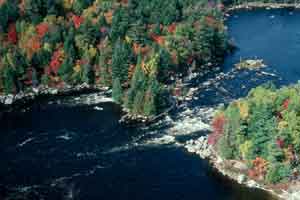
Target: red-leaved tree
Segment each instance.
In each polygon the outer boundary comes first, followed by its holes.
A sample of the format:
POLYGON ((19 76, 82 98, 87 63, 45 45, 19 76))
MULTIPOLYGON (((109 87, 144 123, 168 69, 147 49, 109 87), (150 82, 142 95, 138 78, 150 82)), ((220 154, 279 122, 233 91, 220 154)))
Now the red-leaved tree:
POLYGON ((286 111, 288 108, 290 103, 290 99, 286 99, 286 101, 285 99, 282 105, 282 106, 286 111))
POLYGON ((9 25, 8 31, 7 38, 10 43, 16 44, 18 40, 17 34, 16 27, 15 23, 13 23, 9 25))
POLYGON ((276 144, 278 147, 282 149, 284 147, 284 143, 285 144, 283 139, 279 138, 277 139, 276 140, 276 144))
POLYGON ((173 33, 176 31, 176 23, 172 23, 172 24, 168 26, 168 32, 173 33))
POLYGON ((48 74, 52 72, 55 74, 57 74, 59 69, 63 62, 63 60, 64 54, 62 50, 56 50, 53 54, 51 59, 49 67, 50 67, 50 70, 47 70, 46 74, 47 72, 48 74))
POLYGON ((84 18, 81 16, 73 15, 72 18, 72 20, 76 29, 78 29, 83 22, 84 22, 84 18))
POLYGON ((49 27, 47 23, 41 23, 36 26, 36 31, 39 37, 42 38, 43 38, 45 34, 49 31, 49 27))
POLYGON ((213 132, 209 135, 208 139, 208 143, 211 145, 215 145, 218 140, 223 133, 224 131, 224 126, 226 122, 226 118, 225 118, 224 114, 218 114, 213 120, 212 124, 213 132))

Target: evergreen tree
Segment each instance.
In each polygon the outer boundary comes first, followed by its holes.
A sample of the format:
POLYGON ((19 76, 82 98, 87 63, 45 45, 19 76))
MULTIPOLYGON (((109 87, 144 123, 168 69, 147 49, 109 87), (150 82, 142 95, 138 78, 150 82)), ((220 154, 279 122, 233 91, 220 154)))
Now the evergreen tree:
POLYGON ((80 15, 84 9, 85 9, 94 1, 92 0, 75 0, 72 5, 73 5, 72 8, 74 12, 78 15, 80 15))
POLYGON ((115 80, 114 78, 112 92, 112 96, 115 102, 119 104, 122 104, 122 96, 123 96, 122 92, 122 88, 121 83, 119 79, 120 78, 116 78, 115 80))
POLYGON ((227 139, 223 142, 227 142, 229 144, 225 144, 230 148, 232 152, 238 152, 239 148, 239 144, 237 143, 239 138, 238 137, 241 131, 241 118, 239 110, 236 105, 230 105, 227 110, 225 114, 225 117, 227 121, 224 128, 224 137, 227 139))
POLYGON ((207 63, 211 61, 212 59, 211 41, 213 37, 214 32, 213 29, 206 24, 204 19, 202 19, 201 24, 201 29, 197 31, 194 37, 194 46, 195 50, 200 57, 202 63, 207 63))
POLYGON ((268 172, 266 176, 266 181, 269 183, 277 183, 284 180, 285 178, 287 181, 288 176, 291 174, 291 168, 289 166, 282 163, 274 162, 276 163, 271 163, 269 167, 268 172))
POLYGON ((59 69, 58 73, 63 80, 64 82, 69 83, 73 80, 71 80, 73 72, 73 68, 75 64, 76 52, 76 48, 74 42, 75 32, 74 27, 71 27, 69 31, 64 33, 65 40, 63 48, 66 55, 66 60, 65 58, 60 68, 59 69))
POLYGON ((225 135, 223 136, 219 139, 217 145, 218 143, 218 152, 220 152, 220 155, 225 159, 233 159, 234 157, 234 149, 230 145, 227 137, 225 135))
POLYGON ((169 81, 171 70, 172 72, 172 67, 174 67, 171 63, 171 59, 170 55, 165 49, 161 48, 159 50, 158 56, 159 55, 157 67, 157 77, 156 77, 159 82, 163 83, 167 83, 168 79, 169 81))
POLYGON ((136 89, 134 98, 133 103, 132 112, 138 114, 143 113, 143 107, 144 103, 145 91, 141 90, 137 90, 136 89))
POLYGON ((26 0, 25 3, 25 14, 27 18, 34 23, 37 24, 42 20, 43 16, 46 16, 47 12, 47 9, 45 9, 43 0, 26 0))
POLYGON ((128 29, 126 33, 129 38, 134 42, 138 43, 139 44, 146 44, 148 40, 147 31, 146 25, 141 21, 143 20, 137 19, 137 21, 131 22, 129 25, 128 29))
MULTIPOLYGON (((138 63, 135 69, 135 71, 133 77, 131 81, 130 87, 128 91, 126 106, 130 109, 132 109, 137 106, 136 104, 139 99, 140 100, 142 95, 143 97, 145 92, 147 82, 147 78, 144 73, 141 67, 141 58, 139 55, 138 62, 138 63), (138 92, 139 94, 137 98, 138 100, 135 100, 138 92)), ((141 100, 140 102, 142 102, 141 100)))
POLYGON ((61 77, 64 82, 69 83, 72 81, 71 78, 71 76, 73 72, 73 68, 74 64, 72 60, 72 58, 69 58, 68 56, 68 58, 64 60, 58 71, 59 76, 61 77))
POLYGON ((299 113, 297 114, 293 109, 292 111, 284 113, 284 119, 287 123, 288 121, 288 126, 285 128, 286 134, 291 140, 292 143, 297 152, 299 152, 300 150, 300 118, 299 113))
POLYGON ((123 84, 127 81, 128 77, 129 62, 131 54, 130 50, 127 44, 120 40, 118 40, 115 45, 112 58, 112 78, 114 79, 118 78, 120 80, 121 84, 123 84))
POLYGON ((15 86, 15 73, 13 69, 8 66, 5 66, 2 71, 2 75, 3 81, 2 79, 4 90, 4 92, 7 94, 12 93, 15 86))
POLYGON ((268 145, 267 146, 268 150, 268 154, 267 159, 270 163, 280 162, 284 159, 284 155, 283 151, 276 143, 276 141, 270 141, 268 145))
POLYGON ((44 68, 50 61, 51 57, 51 52, 47 51, 43 49, 38 52, 34 54, 31 60, 31 65, 36 67, 36 69, 40 69, 39 70, 44 68))
POLYGON ((94 82, 94 73, 92 67, 90 63, 85 63, 87 64, 83 65, 83 79, 82 81, 89 84, 93 84, 94 82))
POLYGON ((20 80, 24 78, 27 66, 27 64, 24 57, 20 52, 10 49, 4 56, 1 64, 3 67, 2 73, 3 81, 4 88, 6 93, 14 92, 18 92, 22 89, 22 85, 20 81, 20 80))
POLYGON ((3 32, 7 32, 8 27, 9 23, 10 22, 15 21, 19 15, 18 10, 17 4, 18 5, 16 0, 6 0, 3 5, 0 6, 0 33, 3 32))
POLYGON ((101 83, 105 85, 106 86, 111 86, 112 81, 111 72, 110 74, 111 69, 109 64, 108 66, 108 60, 112 59, 111 58, 112 51, 111 48, 105 48, 99 52, 99 57, 98 61, 100 70, 100 75, 101 83))
POLYGON ((252 140, 256 155, 260 156, 261 157, 266 158, 268 154, 268 150, 264 147, 269 143, 270 139, 276 135, 276 120, 272 115, 272 113, 269 105, 265 105, 264 104, 260 105, 257 105, 252 114, 250 117, 249 121, 248 132, 251 133, 249 136, 252 140))
POLYGON ((124 37, 129 25, 129 20, 128 11, 126 8, 120 7, 115 12, 113 16, 112 23, 111 32, 110 36, 112 41, 114 42, 120 38, 124 38, 124 37))
POLYGON ((158 107, 160 90, 160 86, 158 82, 155 78, 151 78, 149 81, 149 85, 147 90, 145 94, 145 100, 144 104, 143 113, 145 113, 145 115, 149 115, 148 116, 157 114, 158 112, 158 107))
POLYGON ((32 83, 33 87, 37 87, 39 84, 37 73, 36 69, 34 68, 32 68, 32 83))

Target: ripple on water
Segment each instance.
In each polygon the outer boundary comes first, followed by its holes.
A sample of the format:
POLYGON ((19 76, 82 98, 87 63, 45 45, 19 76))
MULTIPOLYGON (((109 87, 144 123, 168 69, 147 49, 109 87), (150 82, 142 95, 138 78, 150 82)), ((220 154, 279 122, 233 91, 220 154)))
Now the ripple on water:
POLYGON ((27 144, 36 139, 34 138, 36 137, 31 137, 22 142, 16 145, 19 147, 22 147, 27 144))

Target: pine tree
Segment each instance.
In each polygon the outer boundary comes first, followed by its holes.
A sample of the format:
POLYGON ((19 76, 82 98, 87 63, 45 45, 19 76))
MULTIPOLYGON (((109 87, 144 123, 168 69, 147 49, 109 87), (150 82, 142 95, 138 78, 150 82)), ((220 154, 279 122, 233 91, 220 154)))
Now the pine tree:
POLYGON ((149 85, 147 90, 145 94, 145 100, 144 104, 143 113, 148 116, 157 114, 159 111, 158 107, 159 102, 160 86, 158 82, 155 78, 151 78, 149 81, 148 85, 149 85))
POLYGON ((299 152, 300 150, 300 119, 299 114, 298 114, 293 110, 284 114, 284 120, 288 122, 288 125, 286 129, 285 129, 287 133, 286 135, 291 139, 292 143, 294 146, 297 152, 299 152))
POLYGON ((94 0, 75 0, 72 5, 72 8, 75 13, 79 15, 81 14, 83 10, 87 8, 93 1, 94 0))
POLYGON ((133 104, 131 111, 134 113, 138 114, 143 113, 143 107, 144 103, 145 91, 141 90, 137 90, 134 92, 136 92, 134 97, 133 104))
POLYGON ((6 0, 0 7, 0 32, 6 32, 8 28, 10 22, 16 21, 19 15, 18 10, 17 4, 18 5, 16 0, 6 0))
POLYGON ((99 52, 99 56, 98 60, 99 70, 101 82, 103 84, 106 86, 111 86, 112 84, 111 67, 108 63, 111 58, 112 51, 110 47, 107 47, 105 48, 99 52))
POLYGON ((284 159, 284 154, 282 149, 277 145, 275 140, 272 141, 271 140, 267 146, 268 152, 267 160, 271 163, 280 162, 284 159))
POLYGON ((89 84, 93 84, 94 82, 94 73, 92 67, 90 63, 87 63, 83 65, 83 76, 82 81, 89 84))
POLYGON ((128 91, 126 105, 129 109, 131 109, 136 106, 137 100, 135 100, 138 92, 139 94, 138 100, 143 98, 140 98, 142 92, 144 95, 145 89, 146 91, 147 78, 144 73, 141 67, 141 58, 139 55, 138 59, 138 63, 135 69, 135 71, 133 77, 131 81, 130 87, 128 91))
POLYGON ((37 87, 38 86, 39 82, 36 69, 34 68, 32 68, 32 83, 33 87, 37 87))
POLYGON ((129 25, 129 17, 128 13, 129 11, 124 8, 118 8, 115 12, 113 16, 112 23, 111 31, 110 36, 112 41, 114 42, 118 40, 118 38, 124 38, 124 37, 129 25))
POLYGON ((129 47, 122 41, 120 40, 119 39, 115 45, 113 54, 112 59, 112 78, 114 79, 118 78, 120 81, 122 85, 127 81, 128 75, 129 64, 130 56, 131 56, 130 53, 131 53, 129 47))
POLYGON ((230 105, 227 110, 226 109, 225 116, 226 122, 224 126, 224 137, 228 144, 227 145, 231 148, 233 152, 238 152, 239 148, 238 139, 238 137, 241 131, 241 118, 239 110, 235 105, 230 105))
POLYGON ((119 79, 120 78, 116 78, 115 80, 114 78, 112 92, 112 96, 115 102, 119 104, 122 104, 122 96, 123 96, 122 92, 122 88, 121 83, 119 79))
POLYGON ((39 50, 41 51, 36 52, 33 56, 31 60, 31 65, 36 67, 36 69, 43 69, 50 61, 51 57, 51 53, 48 51, 44 49, 39 50))
POLYGON ((138 19, 135 21, 130 23, 128 29, 126 33, 129 38, 134 42, 140 44, 145 44, 147 41, 147 30, 146 25, 141 21, 143 20, 138 19))
POLYGON ((264 146, 269 144, 271 138, 275 136, 276 132, 276 120, 272 115, 272 113, 269 105, 265 105, 263 104, 261 105, 256 105, 258 106, 252 110, 254 110, 249 120, 248 132, 252 142, 255 149, 254 151, 256 155, 264 158, 268 155, 268 150, 264 146))
POLYGON ((22 89, 22 85, 20 81, 23 78, 26 71, 27 65, 26 61, 23 55, 19 52, 15 50, 10 49, 3 57, 2 63, 1 64, 3 67, 2 72, 3 82, 4 88, 6 93, 17 92, 22 89))
POLYGON ((26 17, 28 17, 30 21, 31 21, 36 24, 40 22, 41 21, 43 16, 46 16, 46 13, 47 11, 44 6, 44 2, 41 0, 26 0, 25 3, 25 13, 26 17))
POLYGON ((63 48, 66 55, 66 57, 60 67, 58 73, 61 78, 62 78, 64 82, 68 83, 72 82, 71 78, 75 61, 74 59, 76 58, 76 50, 74 42, 75 31, 73 27, 72 26, 68 32, 69 33, 65 33, 65 40, 63 48))
POLYGON ((64 60, 60 67, 58 71, 59 76, 61 77, 64 82, 69 83, 71 82, 71 77, 73 70, 73 66, 74 64, 71 58, 67 57, 68 58, 64 60))
POLYGON ((212 60, 211 41, 211 40, 213 36, 213 32, 212 28, 207 25, 206 24, 204 19, 202 19, 201 22, 201 29, 197 30, 193 40, 194 40, 194 48, 203 63, 207 63, 211 61, 212 60))
POLYGON ((12 93, 15 86, 15 74, 13 70, 13 69, 8 66, 7 66, 3 68, 2 73, 3 80, 1 81, 3 81, 4 91, 7 94, 12 93))

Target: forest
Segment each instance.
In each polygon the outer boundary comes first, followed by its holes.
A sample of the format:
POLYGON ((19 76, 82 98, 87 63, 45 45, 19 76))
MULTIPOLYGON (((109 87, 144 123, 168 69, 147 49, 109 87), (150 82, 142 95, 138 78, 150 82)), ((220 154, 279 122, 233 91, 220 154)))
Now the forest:
POLYGON ((227 107, 220 110, 216 115, 212 123, 214 129, 213 133, 209 136, 209 143, 213 145, 223 158, 230 159, 240 160, 246 163, 249 167, 248 174, 251 178, 273 184, 276 183, 284 183, 299 175, 300 166, 298 157, 300 150, 300 110, 299 106, 300 98, 300 85, 287 86, 280 89, 276 89, 270 83, 251 90, 247 97, 231 103, 227 107))
POLYGON ((112 89, 112 94, 114 101, 128 108, 132 113, 147 115, 154 115, 158 113, 169 104, 169 96, 172 92, 175 80, 180 79, 190 71, 198 71, 204 68, 212 68, 222 61, 224 56, 228 50, 228 39, 223 17, 224 6, 221 2, 189 0, 47 0, 0 0, 0 94, 15 94, 41 85, 58 88, 86 83, 93 85, 106 86, 112 89))

